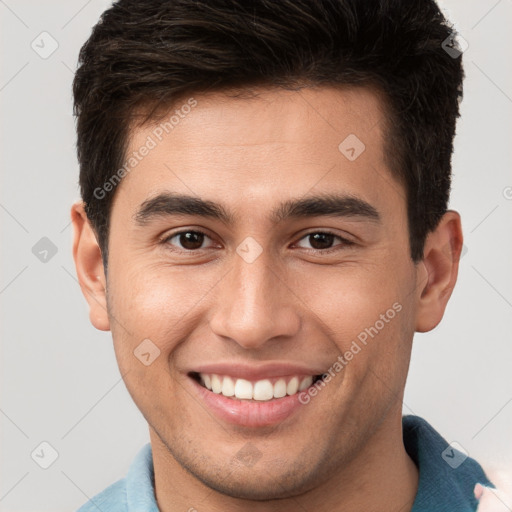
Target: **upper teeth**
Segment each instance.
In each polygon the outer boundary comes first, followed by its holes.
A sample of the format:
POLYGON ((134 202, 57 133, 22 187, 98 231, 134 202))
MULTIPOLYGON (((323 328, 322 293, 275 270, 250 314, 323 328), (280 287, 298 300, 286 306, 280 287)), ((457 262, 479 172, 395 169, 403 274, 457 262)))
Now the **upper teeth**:
POLYGON ((268 379, 261 380, 253 382, 243 379, 234 379, 228 376, 222 376, 214 374, 206 374, 200 373, 200 378, 205 387, 215 393, 228 397, 235 397, 239 399, 251 399, 263 401, 295 394, 311 386, 313 380, 313 376, 301 377, 296 376, 286 378, 280 378, 273 383, 268 379))

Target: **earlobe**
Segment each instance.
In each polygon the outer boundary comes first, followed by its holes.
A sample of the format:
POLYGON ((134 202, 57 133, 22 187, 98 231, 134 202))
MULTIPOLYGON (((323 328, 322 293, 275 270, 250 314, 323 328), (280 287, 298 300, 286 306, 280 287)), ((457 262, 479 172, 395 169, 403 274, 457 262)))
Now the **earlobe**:
POLYGON ((91 323, 99 330, 108 331, 110 327, 106 301, 106 282, 101 252, 95 233, 86 215, 83 201, 73 203, 71 210, 71 217, 74 231, 73 254, 78 280, 83 294, 89 305, 89 315, 91 323))
POLYGON ((427 332, 436 327, 441 320, 457 279, 459 262, 463 243, 460 215, 454 211, 448 211, 441 219, 436 229, 428 235, 425 245, 423 260, 417 265, 417 298, 418 304, 416 320, 416 332, 427 332))

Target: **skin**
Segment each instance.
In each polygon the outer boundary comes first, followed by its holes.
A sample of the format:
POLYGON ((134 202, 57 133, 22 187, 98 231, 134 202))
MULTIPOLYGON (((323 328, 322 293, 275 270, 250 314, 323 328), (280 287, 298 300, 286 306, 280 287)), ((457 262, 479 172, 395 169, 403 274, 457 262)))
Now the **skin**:
MULTIPOLYGON (((424 259, 415 264, 410 255, 404 187, 396 181, 385 162, 383 103, 377 93, 366 88, 346 89, 323 87, 290 91, 263 88, 255 98, 234 98, 220 92, 194 96, 198 104, 123 180, 116 191, 110 223, 108 281, 105 276, 97 240, 79 201, 71 208, 75 234, 73 251, 80 285, 90 308, 90 320, 96 328, 112 332, 117 361, 130 394, 148 422, 154 458, 156 496, 161 510, 256 511, 309 510, 410 510, 417 490, 418 471, 402 445, 402 402, 414 331, 431 331, 441 319, 456 281, 462 238, 459 214, 449 210, 426 241, 424 259), (366 327, 372 326, 396 302, 403 308, 310 402, 277 426, 252 428, 231 425, 211 415, 200 401, 192 398, 189 372, 201 363, 220 362, 256 364, 268 361, 285 361, 327 370, 366 327), (380 221, 357 217, 319 216, 270 222, 270 211, 283 200, 336 191, 361 198, 378 210, 380 221), (234 225, 196 216, 162 216, 140 227, 133 217, 144 201, 163 191, 173 191, 219 202, 235 216, 234 225), (181 229, 200 230, 207 234, 201 250, 187 254, 180 237, 159 241, 181 229), (355 161, 349 161, 337 147, 349 134, 356 134, 367 148, 355 161), (327 230, 354 242, 351 246, 334 237, 330 245, 338 250, 325 255, 307 235, 327 230), (144 366, 132 352, 147 337, 162 351, 150 366, 144 366), (235 250, 248 235, 261 245, 262 255, 249 264, 235 250), (260 458, 251 466, 241 463, 236 453, 249 445, 260 458)), ((133 128, 129 152, 141 147, 155 126, 133 128)))

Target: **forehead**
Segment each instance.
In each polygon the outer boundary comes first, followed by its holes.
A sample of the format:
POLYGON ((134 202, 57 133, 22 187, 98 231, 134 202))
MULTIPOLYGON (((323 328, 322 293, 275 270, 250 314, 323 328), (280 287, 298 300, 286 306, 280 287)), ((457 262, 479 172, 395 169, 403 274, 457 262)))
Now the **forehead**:
POLYGON ((211 93, 181 98, 163 118, 132 130, 126 155, 129 171, 120 184, 114 202, 120 197, 134 207, 160 192, 170 190, 234 204, 234 210, 250 204, 265 207, 275 200, 303 196, 313 189, 317 192, 340 192, 360 197, 371 203, 381 201, 383 191, 403 199, 404 192, 385 164, 384 151, 384 108, 379 94, 369 88, 348 88, 318 87, 292 91, 277 89, 255 90, 255 95, 238 97, 226 92, 211 93))
POLYGON ((162 138, 172 138, 190 147, 203 147, 207 145, 225 145, 246 147, 250 144, 300 143, 306 146, 319 138, 324 140, 328 133, 336 140, 351 128, 363 139, 369 132, 378 137, 382 129, 382 122, 385 118, 383 95, 375 89, 364 87, 310 87, 295 91, 275 87, 250 89, 246 91, 230 90, 181 97, 162 118, 132 131, 131 144, 137 146, 143 136, 151 131, 160 143, 162 138), (200 126, 201 132, 192 131, 200 126), (187 140, 180 137, 182 133, 187 140))

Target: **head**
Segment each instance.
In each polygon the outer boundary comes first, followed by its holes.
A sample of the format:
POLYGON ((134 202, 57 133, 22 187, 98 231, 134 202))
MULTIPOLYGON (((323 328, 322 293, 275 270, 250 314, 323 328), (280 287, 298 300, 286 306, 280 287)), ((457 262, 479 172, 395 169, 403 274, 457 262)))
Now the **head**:
POLYGON ((239 2, 224 0, 173 1, 121 0, 105 12, 82 50, 74 85, 82 203, 73 207, 77 272, 96 328, 112 331, 116 356, 128 389, 150 426, 153 444, 166 451, 167 457, 210 488, 244 498, 283 497, 305 492, 380 445, 382 449, 398 439, 401 403, 414 331, 430 331, 440 321, 455 281, 462 240, 458 215, 447 210, 450 185, 450 163, 463 74, 461 64, 441 48, 452 31, 433 1, 374 2, 373 7, 356 0, 321 1, 292 0, 239 2), (325 378, 301 394, 304 404, 276 421, 258 412, 257 421, 242 423, 211 410, 203 375, 220 374, 256 381, 261 373, 274 384, 282 377, 325 378), (255 463, 247 465, 238 454, 246 448, 257 454, 255 463), (320 442, 306 435, 314 429, 322 431, 320 442))

